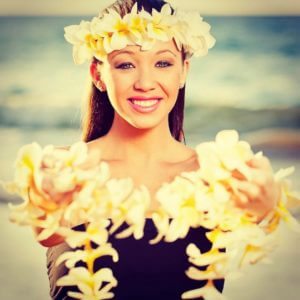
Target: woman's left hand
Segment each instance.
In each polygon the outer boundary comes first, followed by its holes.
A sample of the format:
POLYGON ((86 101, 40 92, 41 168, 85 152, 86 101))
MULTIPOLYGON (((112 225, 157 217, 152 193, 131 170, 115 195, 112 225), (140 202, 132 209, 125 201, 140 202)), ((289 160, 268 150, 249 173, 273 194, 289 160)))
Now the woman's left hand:
POLYGON ((258 223, 274 208, 279 200, 281 188, 279 183, 275 182, 272 168, 269 159, 263 155, 259 157, 255 157, 247 162, 248 167, 249 165, 252 176, 250 181, 245 178, 239 171, 233 171, 232 174, 236 191, 238 194, 236 200, 236 206, 245 210, 256 217, 258 223))

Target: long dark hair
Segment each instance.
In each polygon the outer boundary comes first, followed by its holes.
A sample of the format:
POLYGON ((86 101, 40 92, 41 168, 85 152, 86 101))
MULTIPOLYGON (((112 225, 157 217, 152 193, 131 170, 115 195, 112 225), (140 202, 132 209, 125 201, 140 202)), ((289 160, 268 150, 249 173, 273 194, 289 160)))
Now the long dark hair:
MULTIPOLYGON (((114 117, 114 109, 111 104, 106 91, 102 92, 97 88, 95 86, 91 80, 90 89, 82 116, 82 140, 88 142, 98 138, 107 134, 112 125, 114 117)), ((170 131, 172 135, 177 141, 182 142, 183 139, 185 145, 186 143, 183 128, 185 97, 185 87, 180 88, 178 94, 176 102, 168 117, 170 131)), ((118 0, 109 7, 115 9, 122 17, 126 14, 130 12, 134 4, 137 2, 139 12, 142 8, 151 14, 153 8, 159 11, 166 2, 158 0, 118 0)), ((182 50, 182 62, 185 58, 185 54, 182 50)), ((103 11, 103 13, 107 12, 107 9, 103 11)))

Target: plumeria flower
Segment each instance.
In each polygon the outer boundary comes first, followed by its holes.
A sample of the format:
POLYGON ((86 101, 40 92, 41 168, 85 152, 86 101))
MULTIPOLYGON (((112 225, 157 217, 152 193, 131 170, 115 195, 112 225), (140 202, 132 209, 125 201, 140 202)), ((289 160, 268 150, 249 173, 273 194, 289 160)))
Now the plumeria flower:
POLYGON ((159 12, 154 9, 152 11, 152 17, 151 22, 148 23, 147 28, 148 33, 149 37, 155 39, 163 41, 167 41, 170 40, 170 30, 169 28, 174 24, 176 20, 175 20, 173 15, 171 15, 171 9, 169 5, 165 4, 162 8, 160 12, 159 12))
POLYGON ((88 21, 81 21, 79 25, 74 25, 66 26, 65 29, 65 39, 70 43, 75 45, 79 45, 85 42, 84 41, 84 40, 87 34, 90 33, 90 22, 88 21))
POLYGON ((210 265, 210 264, 226 260, 227 258, 227 254, 223 252, 220 252, 219 249, 215 248, 208 252, 202 253, 201 253, 199 248, 195 245, 195 244, 191 243, 187 246, 186 252, 189 257, 189 262, 190 262, 195 265, 200 266, 210 265))
MULTIPOLYGON (((283 202, 284 201, 279 201, 278 205, 276 206, 275 211, 273 214, 272 222, 267 226, 268 230, 272 232, 277 226, 276 226, 279 222, 281 219, 287 224, 290 229, 296 232, 300 233, 300 225, 296 218, 291 214, 283 202)), ((299 201, 299 197, 297 200, 299 201)), ((272 216, 272 211, 271 214, 272 216)))
POLYGON ((31 225, 36 227, 43 228, 43 229, 36 237, 37 241, 41 241, 46 239, 48 238, 59 230, 63 213, 62 209, 46 214, 44 219, 38 218, 31 222, 31 225))
POLYGON ((76 175, 76 180, 80 182, 80 181, 84 182, 81 185, 80 190, 73 193, 72 196, 72 202, 66 207, 64 217, 71 224, 75 225, 83 223, 92 222, 102 218, 110 214, 112 208, 110 200, 111 198, 106 185, 109 180, 110 175, 110 171, 107 163, 102 162, 95 168, 91 170, 79 171, 75 171, 76 175))
POLYGON ((124 216, 124 218, 129 227, 116 235, 116 238, 124 238, 130 236, 132 233, 135 239, 142 239, 143 235, 145 223, 145 216, 146 212, 149 207, 151 199, 150 198, 150 194, 147 188, 143 185, 138 188, 139 189, 134 190, 132 194, 126 199, 120 208, 124 211, 122 213, 124 216))
POLYGON ((70 286, 77 285, 81 293, 68 291, 68 295, 76 299, 96 300, 101 299, 109 299, 113 298, 114 294, 108 291, 113 287, 117 286, 117 281, 109 268, 102 268, 92 275, 85 267, 77 267, 70 270, 68 274, 62 277, 57 280, 57 286, 70 286), (109 282, 103 287, 102 288, 103 282, 109 282))
POLYGON ((119 179, 113 178, 108 181, 107 180, 106 186, 108 190, 112 205, 115 208, 120 206, 124 200, 125 199, 132 193, 133 189, 133 182, 131 178, 127 178, 119 179))
POLYGON ((30 203, 28 196, 22 203, 17 205, 13 205, 12 203, 8 203, 8 208, 9 206, 10 212, 9 219, 10 221, 22 226, 29 225, 33 225, 33 224, 38 218, 43 216, 44 215, 44 211, 38 207, 35 206, 30 203))
POLYGON ((185 39, 185 43, 187 50, 194 53, 196 57, 206 55, 208 50, 214 46, 216 39, 209 33, 210 29, 210 25, 208 23, 204 22, 202 17, 200 16, 198 12, 190 12, 178 11, 177 15, 181 22, 185 27, 186 34, 185 39))
POLYGON ((159 208, 155 210, 152 214, 152 219, 157 229, 158 233, 156 237, 149 241, 150 244, 155 244, 161 241, 162 238, 167 235, 169 228, 169 215, 165 210, 160 207, 159 208))
POLYGON ((14 181, 15 185, 19 187, 19 191, 21 192, 21 196, 28 194, 28 187, 32 185, 34 181, 38 176, 38 171, 40 167, 42 159, 42 149, 36 142, 31 144, 25 145, 19 149, 16 160, 14 165, 15 167, 15 176, 14 181))
POLYGON ((92 53, 91 48, 87 45, 90 44, 86 42, 86 37, 89 36, 90 32, 90 22, 86 21, 81 21, 79 25, 73 25, 67 26, 64 28, 65 32, 64 36, 67 41, 72 44, 73 44, 73 57, 74 61, 76 64, 80 64, 89 59, 92 57, 92 53))
POLYGON ((113 248, 112 247, 110 243, 106 244, 104 244, 100 246, 95 249, 92 249, 88 251, 81 250, 71 251, 66 252, 59 256, 59 257, 56 262, 56 267, 64 261, 66 261, 65 263, 66 267, 70 269, 74 267, 77 262, 82 261, 88 263, 89 261, 93 261, 102 256, 108 255, 112 256, 114 262, 117 262, 119 259, 118 252, 113 248))
MULTIPOLYGON (((65 209, 64 215, 64 219, 68 221, 73 226, 84 223, 89 222, 95 217, 95 210, 99 211, 100 207, 98 209, 97 205, 100 201, 95 201, 94 196, 96 192, 96 183, 93 179, 93 181, 89 181, 82 187, 80 191, 72 194, 73 200, 65 209)), ((98 193, 101 191, 97 189, 98 193)))
POLYGON ((224 166, 218 156, 215 144, 212 142, 205 142, 196 146, 196 150, 199 158, 200 168, 198 174, 200 178, 209 184, 213 184, 217 181, 222 181, 226 180, 231 177, 231 173, 224 166))
POLYGON ((145 38, 146 32, 146 28, 149 20, 151 19, 151 15, 143 9, 141 12, 138 12, 137 7, 137 1, 132 8, 130 13, 125 15, 123 19, 129 25, 129 29, 131 36, 131 38, 136 44, 141 45, 143 37, 144 38, 145 38))
POLYGON ((234 271, 242 268, 249 263, 254 264, 261 260, 264 262, 268 262, 265 258, 266 255, 273 251, 276 245, 278 238, 275 234, 267 234, 260 228, 255 224, 250 224, 241 226, 237 229, 233 231, 229 232, 222 232, 216 233, 213 238, 213 232, 208 235, 210 239, 213 243, 213 249, 226 248, 226 255, 231 259, 227 261, 227 267, 228 271, 234 271))
POLYGON ((179 20, 179 26, 183 27, 183 30, 175 30, 178 32, 182 31, 186 33, 184 37, 180 36, 179 37, 184 43, 186 45, 185 50, 192 53, 197 57, 207 55, 208 49, 212 48, 215 44, 215 39, 209 32, 211 27, 208 23, 204 22, 202 17, 200 16, 198 12, 185 12, 179 10, 176 15, 179 20))
POLYGON ((184 238, 188 232, 190 227, 197 227, 200 220, 199 215, 196 208, 195 195, 195 186, 188 180, 182 177, 177 176, 174 181, 169 184, 166 184, 159 189, 156 195, 157 200, 159 201, 163 208, 173 219, 170 224, 168 231, 165 238, 166 241, 171 242, 179 238, 184 238))
POLYGON ((65 239, 68 244, 71 248, 80 247, 90 243, 90 241, 91 241, 99 245, 101 245, 107 243, 108 237, 108 233, 106 229, 106 228, 110 223, 110 221, 108 220, 103 219, 103 220, 96 222, 88 224, 85 232, 77 231, 67 228, 59 228, 57 232, 62 235, 66 237, 65 239))
POLYGON ((129 26, 127 22, 115 11, 112 8, 107 15, 106 13, 101 21, 102 22, 105 33, 103 44, 106 52, 109 53, 115 50, 119 50, 123 48, 127 45, 131 43, 129 34, 130 34, 129 26))
MULTIPOLYGON (((223 166, 224 171, 230 171, 237 170, 244 175, 248 180, 251 175, 249 170, 250 168, 245 162, 253 157, 253 153, 248 143, 243 141, 239 141, 238 137, 238 133, 234 130, 221 130, 216 136, 215 142, 210 142, 204 143, 199 145, 196 150, 200 158, 203 157, 202 154, 212 151, 210 156, 210 160, 213 161, 215 166, 219 165, 223 166)), ((204 164, 204 158, 203 161, 204 164)))
POLYGON ((208 280, 207 284, 203 287, 185 292, 181 295, 181 299, 195 299, 201 297, 202 297, 206 300, 225 300, 228 298, 227 297, 220 293, 216 288, 213 283, 213 280, 208 280))
POLYGON ((222 261, 214 263, 211 264, 203 271, 192 266, 188 268, 188 269, 185 273, 188 277, 194 280, 198 280, 217 279, 221 279, 225 277, 226 265, 225 261, 222 261))

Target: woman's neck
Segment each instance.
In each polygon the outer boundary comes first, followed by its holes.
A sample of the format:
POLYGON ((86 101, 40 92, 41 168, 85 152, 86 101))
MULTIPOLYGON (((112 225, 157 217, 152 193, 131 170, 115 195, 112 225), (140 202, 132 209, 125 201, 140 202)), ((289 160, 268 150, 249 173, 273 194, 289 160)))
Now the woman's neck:
POLYGON ((168 120, 166 120, 154 127, 145 129, 140 129, 135 127, 123 120, 122 124, 119 122, 114 122, 108 134, 101 138, 103 143, 101 148, 104 156, 109 155, 113 160, 117 160, 134 163, 137 166, 146 167, 158 162, 169 161, 176 160, 176 156, 178 157, 178 151, 179 149, 183 150, 184 145, 174 139, 171 134, 169 129, 168 120))

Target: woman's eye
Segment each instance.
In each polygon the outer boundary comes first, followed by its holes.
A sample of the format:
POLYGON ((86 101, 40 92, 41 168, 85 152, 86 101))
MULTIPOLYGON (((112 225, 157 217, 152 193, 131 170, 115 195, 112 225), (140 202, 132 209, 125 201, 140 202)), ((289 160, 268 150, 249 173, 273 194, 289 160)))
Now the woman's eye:
POLYGON ((130 63, 126 62, 127 63, 122 63, 116 66, 117 69, 128 69, 134 66, 130 63))
POLYGON ((168 67, 173 65, 167 61, 159 61, 159 63, 158 61, 156 65, 160 67, 168 67))

